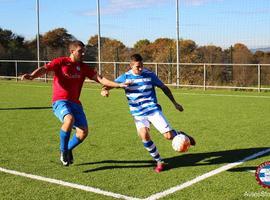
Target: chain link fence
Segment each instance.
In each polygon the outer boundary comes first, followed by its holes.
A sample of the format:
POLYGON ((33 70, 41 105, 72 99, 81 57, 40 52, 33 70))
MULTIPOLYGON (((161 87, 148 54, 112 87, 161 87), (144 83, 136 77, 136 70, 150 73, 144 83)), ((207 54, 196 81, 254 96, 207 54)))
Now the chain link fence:
MULTIPOLYGON (((193 63, 181 63, 179 76, 180 84, 177 86, 176 63, 150 63, 146 62, 143 66, 155 72, 157 75, 165 84, 180 87, 196 87, 205 89, 210 88, 242 89, 259 90, 257 91, 266 90, 270 90, 270 64, 227 64, 193 63)), ((22 60, 0 60, 0 79, 15 79, 18 81, 20 76, 25 73, 30 73, 36 68, 38 61, 22 60)), ((128 70, 129 70, 129 62, 101 62, 101 74, 107 78, 113 80, 120 75, 128 70)), ((46 82, 52 79, 53 75, 51 72, 39 79, 46 82)), ((89 67, 98 67, 98 62, 86 62, 85 63, 89 64, 89 67)), ((40 65, 44 65, 50 61, 40 61, 40 65)))

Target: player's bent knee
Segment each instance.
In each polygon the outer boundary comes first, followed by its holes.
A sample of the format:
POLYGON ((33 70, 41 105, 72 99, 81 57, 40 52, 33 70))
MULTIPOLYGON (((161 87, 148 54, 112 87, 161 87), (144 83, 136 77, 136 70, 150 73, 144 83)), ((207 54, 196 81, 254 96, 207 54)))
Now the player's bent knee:
POLYGON ((147 141, 151 140, 151 138, 149 134, 147 134, 142 137, 141 138, 142 140, 147 141))
POLYGON ((142 140, 147 141, 151 140, 151 139, 148 128, 141 128, 138 132, 138 134, 142 140))
POLYGON ((66 115, 64 118, 64 124, 71 125, 72 127, 75 121, 74 117, 73 116, 69 114, 70 115, 66 115))
POLYGON ((75 120, 74 121, 74 117, 71 115, 66 115, 64 118, 63 123, 61 129, 63 129, 65 131, 71 131, 72 128, 75 120))
POLYGON ((86 128, 82 129, 80 129, 76 131, 76 135, 82 142, 88 135, 88 129, 86 128))

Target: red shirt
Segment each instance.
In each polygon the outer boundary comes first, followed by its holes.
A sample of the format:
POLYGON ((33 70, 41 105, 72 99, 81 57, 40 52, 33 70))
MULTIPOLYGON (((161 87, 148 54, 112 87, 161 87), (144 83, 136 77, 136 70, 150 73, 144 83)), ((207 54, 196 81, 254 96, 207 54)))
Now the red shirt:
POLYGON ((53 93, 52 102, 54 102, 58 100, 67 100, 80 104, 82 103, 79 100, 80 95, 83 83, 86 77, 87 77, 91 79, 98 73, 93 69, 91 68, 87 65, 81 62, 72 62, 70 58, 68 57, 60 57, 53 60, 45 66, 48 71, 54 71, 53 88, 53 93))

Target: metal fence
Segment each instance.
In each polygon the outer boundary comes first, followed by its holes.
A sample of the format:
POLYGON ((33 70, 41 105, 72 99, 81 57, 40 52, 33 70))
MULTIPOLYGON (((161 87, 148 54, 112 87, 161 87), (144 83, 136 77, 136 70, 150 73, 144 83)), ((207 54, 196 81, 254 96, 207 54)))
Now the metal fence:
MULTIPOLYGON (((265 90, 270 90, 270 64, 230 64, 208 63, 180 63, 180 69, 179 78, 177 75, 177 63, 149 63, 145 62, 143 66, 155 72, 160 79, 167 85, 179 87, 202 88, 205 90, 208 88, 239 89, 250 90, 256 90, 259 92, 265 90), (178 77, 179 79, 179 84, 177 84, 178 77)), ((38 65, 38 61, 26 60, 0 60, 0 79, 14 79, 19 80, 22 74, 32 72, 38 65)), ((112 80, 128 70, 129 62, 101 62, 101 74, 107 78, 112 80)), ((46 82, 52 79, 53 74, 49 73, 38 79, 46 82)), ((95 62, 85 61, 91 67, 97 67, 99 63, 95 62)), ((40 65, 44 65, 50 61, 39 61, 40 65)))

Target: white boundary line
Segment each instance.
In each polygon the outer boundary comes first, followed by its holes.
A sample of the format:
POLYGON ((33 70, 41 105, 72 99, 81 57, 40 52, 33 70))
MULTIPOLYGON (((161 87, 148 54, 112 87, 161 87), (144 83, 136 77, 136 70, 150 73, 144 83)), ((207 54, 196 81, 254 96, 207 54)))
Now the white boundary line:
MULTIPOLYGON (((202 93, 191 93, 183 92, 179 91, 181 92, 174 92, 174 94, 190 95, 199 96, 208 96, 225 97, 232 97, 249 98, 261 98, 270 99, 270 96, 256 95, 237 95, 231 94, 233 95, 227 94, 220 94, 202 93)), ((9 83, 11 85, 31 87, 35 87, 40 88, 45 87, 43 88, 53 87, 50 85, 37 85, 25 84, 9 83)), ((92 90, 96 91, 96 90, 100 91, 102 89, 99 89, 83 87, 82 89, 85 90, 92 90)), ((122 91, 120 90, 113 90, 116 91, 122 91)))
POLYGON ((173 193, 177 191, 183 190, 183 189, 192 185, 203 180, 222 172, 232 168, 238 165, 240 165, 246 161, 250 160, 270 152, 270 149, 266 149, 266 150, 261 151, 245 158, 239 161, 232 163, 226 165, 211 171, 207 173, 197 177, 189 181, 177 186, 171 188, 162 192, 152 195, 145 199, 146 200, 156 200, 166 196, 173 193))
POLYGON ((127 196, 111 192, 106 191, 96 188, 78 184, 68 182, 60 180, 49 178, 44 177, 30 174, 25 173, 7 169, 0 167, 0 171, 2 171, 2 172, 15 175, 25 177, 32 179, 38 180, 55 184, 59 185, 73 188, 82 190, 99 194, 116 198, 121 199, 131 200, 135 200, 135 199, 139 200, 138 198, 132 197, 127 196))
POLYGON ((270 98, 270 96, 263 96, 253 95, 255 96, 251 95, 238 95, 222 94, 213 94, 209 93, 211 94, 207 93, 206 94, 198 93, 181 93, 181 92, 178 94, 191 95, 205 96, 209 96, 224 97, 237 97, 252 98, 270 98))
POLYGON ((64 181, 35 175, 25 173, 7 169, 0 167, 0 171, 6 173, 15 175, 25 177, 32 179, 38 180, 55 184, 59 185, 73 188, 95 193, 120 199, 133 200, 155 200, 159 199, 188 187, 203 180, 215 175, 239 165, 243 164, 244 162, 255 158, 263 155, 269 152, 270 152, 270 148, 265 150, 264 150, 249 156, 239 161, 232 163, 226 165, 211 171, 195 178, 180 185, 173 187, 162 192, 157 193, 150 196, 144 199, 137 198, 111 192, 106 191, 96 188, 92 187, 64 181))

